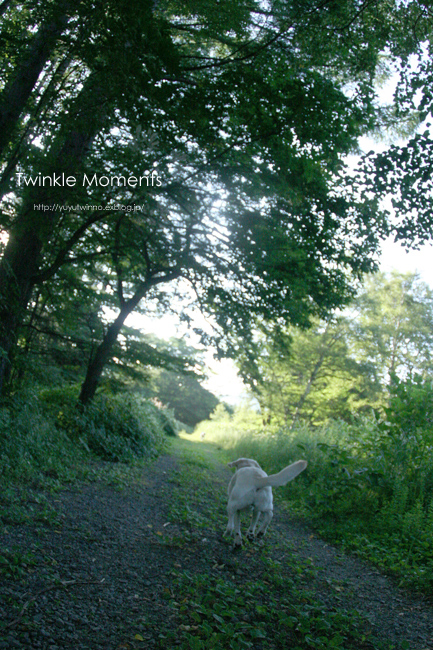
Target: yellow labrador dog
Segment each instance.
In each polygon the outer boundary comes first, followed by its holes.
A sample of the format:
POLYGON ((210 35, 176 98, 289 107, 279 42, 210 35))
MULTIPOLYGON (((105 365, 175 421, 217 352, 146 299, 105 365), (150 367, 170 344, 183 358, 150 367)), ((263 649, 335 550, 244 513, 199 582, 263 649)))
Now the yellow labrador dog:
POLYGON ((227 507, 228 517, 228 523, 225 534, 234 536, 234 545, 238 547, 242 546, 242 538, 240 528, 240 511, 253 505, 253 514, 251 523, 247 533, 248 538, 252 539, 260 536, 264 536, 273 516, 273 501, 272 488, 285 485, 303 471, 307 466, 307 462, 302 460, 297 461, 276 474, 268 476, 254 459, 239 458, 238 460, 230 462, 227 466, 237 468, 231 479, 228 488, 228 503, 227 507), (263 514, 263 520, 257 532, 256 527, 261 514, 263 514))

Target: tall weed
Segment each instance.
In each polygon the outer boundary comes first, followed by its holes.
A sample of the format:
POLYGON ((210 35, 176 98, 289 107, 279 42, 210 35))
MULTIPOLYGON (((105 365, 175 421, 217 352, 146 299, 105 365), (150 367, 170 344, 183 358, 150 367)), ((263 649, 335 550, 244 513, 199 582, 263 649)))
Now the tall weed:
POLYGON ((84 450, 80 448, 67 436, 66 432, 58 428, 55 423, 47 417, 35 392, 27 391, 12 397, 7 405, 0 408, 0 477, 2 482, 15 483, 47 484, 60 480, 66 480, 73 476, 77 462, 84 457, 84 450))

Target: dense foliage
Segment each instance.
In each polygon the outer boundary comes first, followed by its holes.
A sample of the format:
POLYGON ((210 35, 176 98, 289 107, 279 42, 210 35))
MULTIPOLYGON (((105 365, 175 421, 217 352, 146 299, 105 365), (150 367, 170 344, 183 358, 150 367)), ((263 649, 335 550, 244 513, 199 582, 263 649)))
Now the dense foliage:
POLYGON ((166 411, 162 411, 150 403, 126 398, 121 396, 114 398, 99 398, 90 406, 79 411, 75 407, 77 391, 61 389, 45 390, 41 395, 28 391, 14 395, 7 406, 0 406, 0 464, 2 489, 15 484, 28 484, 34 487, 60 484, 86 474, 86 464, 99 460, 121 462, 150 458, 159 453, 165 446, 168 434, 173 434, 177 426, 174 420, 166 411))
POLYGON ((193 423, 191 402, 205 399, 192 374, 196 364, 185 351, 164 350, 124 325, 132 312, 176 313, 189 322, 191 303, 211 318, 216 333, 198 332, 206 345, 215 344, 218 354, 236 356, 263 409, 263 414, 238 413, 231 419, 221 407, 201 431, 242 429, 246 434, 235 449, 264 461, 269 471, 303 452, 311 468, 293 489, 300 509, 319 518, 321 529, 398 572, 411 583, 417 574, 431 587, 432 479, 431 448, 431 294, 413 280, 384 280, 357 297, 358 319, 335 312, 351 301, 365 273, 375 270, 380 240, 390 234, 410 248, 432 237, 430 139, 432 19, 428 5, 410 0, 335 1, 259 0, 138 1, 114 0, 5 1, 0 4, 0 40, 4 56, 0 64, 0 235, 0 386, 5 396, 0 413, 0 451, 5 480, 44 483, 74 476, 78 460, 129 461, 155 454, 176 427, 167 411, 119 391, 155 381, 169 403, 180 412, 172 391, 173 380, 194 393, 181 417, 193 423), (350 174, 344 163, 363 135, 404 128, 410 140, 366 159, 350 174), (378 100, 378 83, 394 74, 397 79, 392 105, 382 106, 378 100), (316 430, 299 429, 299 420, 321 425, 331 414, 347 421, 316 430), (382 407, 374 419, 362 418, 348 425, 352 411, 364 412, 373 405, 382 407), (392 191, 395 215, 380 206, 380 198, 392 191), (263 415, 271 428, 261 437, 263 415), (96 394, 105 375, 104 394, 96 394))
POLYGON ((219 402, 218 398, 200 384, 196 376, 189 374, 183 374, 172 372, 165 370, 160 370, 153 373, 152 387, 151 390, 157 399, 172 410, 177 420, 189 427, 193 427, 203 420, 207 419, 215 409, 219 402))

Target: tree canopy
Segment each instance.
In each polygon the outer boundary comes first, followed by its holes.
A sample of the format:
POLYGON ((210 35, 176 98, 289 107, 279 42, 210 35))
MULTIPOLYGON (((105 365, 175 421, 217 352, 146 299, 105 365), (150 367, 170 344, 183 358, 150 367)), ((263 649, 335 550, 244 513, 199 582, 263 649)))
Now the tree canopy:
POLYGON ((220 329, 219 348, 222 354, 236 353, 221 335, 230 331, 247 338, 253 315, 303 325, 346 302, 353 293, 354 279, 375 268, 377 246, 389 227, 378 212, 376 197, 357 198, 343 178, 344 156, 356 150, 359 136, 381 125, 385 115, 375 102, 375 78, 383 72, 382 55, 387 47, 391 61, 405 59, 420 44, 408 38, 398 19, 416 23, 415 3, 405 6, 385 0, 363 5, 355 0, 340 2, 220 2, 217 7, 209 0, 194 3, 141 1, 132 8, 125 0, 38 3, 30 1, 5 4, 1 32, 6 54, 3 65, 5 82, 0 95, 0 121, 5 127, 1 163, 4 203, 2 225, 8 236, 0 266, 2 379, 9 373, 22 326, 27 324, 41 286, 74 277, 76 300, 91 287, 99 319, 107 302, 118 313, 110 324, 102 328, 98 344, 92 351, 81 395, 82 402, 91 399, 128 315, 145 299, 164 305, 165 288, 182 278, 192 286, 201 309, 212 315, 220 329))

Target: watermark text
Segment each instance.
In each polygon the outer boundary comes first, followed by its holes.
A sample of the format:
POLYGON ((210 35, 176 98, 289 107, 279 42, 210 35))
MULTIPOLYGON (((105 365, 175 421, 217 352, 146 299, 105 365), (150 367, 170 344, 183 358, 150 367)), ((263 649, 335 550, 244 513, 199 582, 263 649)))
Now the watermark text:
POLYGON ((75 213, 86 211, 105 211, 130 212, 145 212, 146 205, 129 204, 111 203, 106 205, 92 204, 87 205, 85 204, 65 205, 54 203, 52 204, 36 203, 33 206, 33 210, 47 212, 77 212, 75 213))

